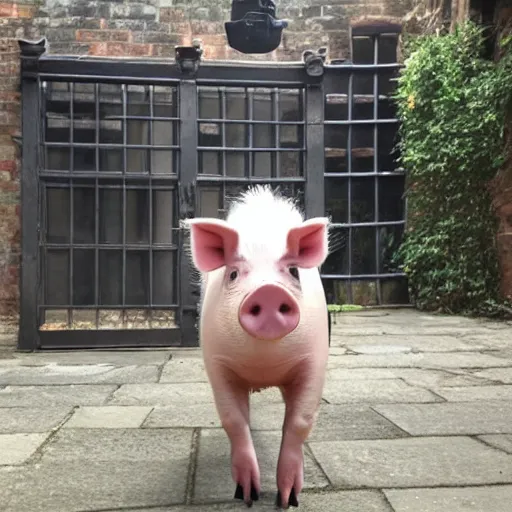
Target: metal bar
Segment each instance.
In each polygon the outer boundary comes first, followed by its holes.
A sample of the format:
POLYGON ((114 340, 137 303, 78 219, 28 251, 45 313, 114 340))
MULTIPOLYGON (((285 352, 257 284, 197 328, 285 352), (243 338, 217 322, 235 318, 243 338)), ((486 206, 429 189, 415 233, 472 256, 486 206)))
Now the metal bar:
MULTIPOLYGON (((74 183, 72 178, 74 171, 74 150, 73 146, 74 136, 74 83, 69 84, 70 92, 70 108, 69 112, 70 124, 70 181, 69 185, 70 201, 69 205, 70 211, 70 245, 71 245, 69 253, 69 300, 70 304, 74 303, 74 252, 73 248, 74 242, 74 183)), ((68 328, 73 324, 73 311, 71 307, 68 312, 68 328)))
MULTIPOLYGON (((303 152, 307 150, 304 148, 277 148, 243 147, 225 147, 225 148, 214 146, 200 146, 197 148, 201 151, 213 151, 217 152, 222 149, 226 152, 243 152, 247 153, 262 152, 303 152)), ((249 130, 248 144, 252 143, 252 130, 249 130)))
POLYGON ((360 227, 380 227, 397 226, 404 225, 405 221, 401 220, 402 221, 385 221, 377 222, 379 221, 372 222, 350 223, 332 223, 331 226, 338 228, 344 228, 353 227, 351 228, 360 227))
MULTIPOLYGON (((228 119, 222 118, 218 119, 214 118, 199 118, 198 121, 200 123, 207 123, 230 124, 242 124, 265 125, 271 125, 304 126, 306 123, 303 121, 290 121, 268 120, 259 120, 237 119, 228 119)), ((222 92, 226 88, 220 88, 222 92)), ((276 92, 280 89, 275 88, 276 92)), ((224 94, 225 97, 225 91, 224 94)))
POLYGON ((99 204, 100 200, 99 195, 99 181, 97 176, 99 172, 99 148, 100 116, 99 100, 100 92, 99 84, 95 84, 95 115, 96 119, 95 136, 97 147, 96 146, 95 165, 96 170, 95 187, 95 251, 95 306, 97 307, 95 317, 95 325, 97 330, 99 327, 99 275, 100 271, 99 264, 99 204))
MULTIPOLYGON (((375 73, 373 79, 373 120, 377 122, 378 116, 379 108, 379 77, 377 73, 375 73)), ((374 177, 374 218, 376 224, 379 220, 379 179, 376 174, 374 177)), ((380 274, 380 232, 378 228, 375 228, 375 265, 376 273, 380 274)), ((374 128, 374 138, 373 142, 374 152, 374 173, 378 173, 379 168, 378 151, 378 125, 376 122, 374 128)), ((374 63, 378 65, 379 59, 379 38, 376 34, 373 39, 374 45, 374 63)), ((380 280, 376 280, 376 287, 377 303, 381 305, 382 301, 381 285, 380 280)))
MULTIPOLYGON (((149 304, 153 305, 153 271, 154 273, 153 264, 153 257, 154 255, 152 245, 153 247, 153 189, 152 184, 153 166, 152 151, 148 151, 149 167, 148 169, 149 173, 148 179, 149 181, 148 185, 149 189, 148 188, 149 218, 148 216, 149 224, 148 228, 149 230, 149 304)), ((150 84, 149 89, 150 119, 154 114, 154 86, 150 84)), ((153 123, 152 118, 149 123, 149 143, 152 147, 154 142, 153 123)), ((153 318, 150 310, 150 320, 153 318)))
POLYGON ((329 120, 325 121, 325 125, 336 125, 340 126, 349 125, 365 125, 372 124, 370 125, 379 124, 398 124, 400 123, 399 119, 391 118, 387 119, 379 119, 375 120, 371 119, 364 119, 348 121, 349 120, 329 120))
POLYGON ((21 184, 21 253, 20 276, 20 316, 17 349, 24 351, 29 351, 37 349, 40 343, 38 305, 40 281, 39 268, 39 260, 40 256, 38 240, 39 234, 38 220, 39 206, 39 186, 38 171, 40 164, 39 144, 41 123, 39 82, 35 78, 24 77, 21 81, 21 121, 22 133, 21 184))
MULTIPOLYGON (((348 200, 347 205, 348 225, 348 274, 352 275, 352 256, 353 252, 352 247, 352 241, 353 229, 351 225, 352 221, 352 160, 353 156, 352 151, 353 101, 354 94, 353 89, 354 75, 352 72, 349 77, 348 86, 348 109, 347 118, 348 129, 347 152, 347 169, 348 175, 347 190, 348 200)), ((353 301, 353 292, 351 283, 349 283, 347 291, 348 299, 351 304, 353 301)))
POLYGON ((393 274, 362 274, 358 275, 352 274, 353 275, 343 274, 321 274, 321 279, 349 280, 350 281, 365 280, 386 279, 390 279, 406 277, 406 273, 395 273, 393 274))
MULTIPOLYGON (((279 89, 275 88, 272 93, 272 114, 274 125, 274 142, 275 148, 280 149, 279 109, 280 102, 279 93, 279 89)), ((271 177, 273 178, 277 177, 281 175, 280 166, 280 155, 279 151, 277 152, 271 153, 271 177)))
MULTIPOLYGON (((221 126, 221 140, 222 148, 226 147, 226 129, 227 107, 226 92, 224 87, 220 87, 221 99, 221 116, 223 120, 221 126)), ((227 153, 223 148, 222 153, 222 176, 227 176, 227 153)), ((216 122, 214 121, 208 121, 211 122, 216 122)))
POLYGON ((177 244, 153 244, 151 247, 149 244, 124 244, 108 243, 108 245, 104 246, 100 243, 96 244, 78 244, 49 243, 40 245, 50 249, 64 249, 73 247, 77 249, 93 249, 97 247, 100 247, 105 250, 120 250, 124 247, 129 250, 142 250, 146 249, 149 250, 152 246, 156 250, 174 250, 178 248, 177 244))
POLYGON ((128 162, 127 153, 127 123, 126 119, 127 107, 127 88, 126 84, 122 84, 122 107, 123 119, 122 123, 123 139, 123 168, 122 175, 123 173, 122 190, 122 305, 126 305, 126 222, 127 209, 126 206, 126 181, 125 177, 126 175, 128 162))
MULTIPOLYGON (((70 147, 71 149, 76 148, 94 149, 97 147, 95 143, 77 143, 45 142, 43 145, 46 147, 52 147, 63 148, 70 147)), ((152 146, 148 144, 130 144, 130 149, 164 149, 175 150, 181 147, 178 145, 156 145, 152 146)), ((102 149, 123 149, 123 144, 112 144, 104 143, 97 146, 102 149)))
POLYGON ((176 347, 180 345, 181 335, 179 328, 171 328, 167 329, 124 329, 126 330, 118 329, 93 331, 87 330, 55 331, 41 331, 40 335, 41 343, 41 349, 45 350, 58 349, 62 350, 66 349, 119 348, 129 348, 136 347, 140 348, 149 347, 176 347))
POLYGON ((246 149, 248 167, 246 167, 246 176, 251 178, 254 174, 254 141, 253 126, 252 122, 254 118, 254 100, 253 91, 249 88, 245 89, 247 104, 247 119, 251 122, 248 126, 248 147, 243 149, 246 149))
MULTIPOLYGON (((118 172, 111 172, 109 171, 96 173, 88 171, 75 171, 74 174, 75 179, 85 180, 90 179, 101 179, 113 181, 124 176, 127 182, 144 180, 147 181, 147 173, 134 173, 130 172, 126 177, 124 171, 118 172)), ((49 170, 51 171, 41 171, 39 174, 41 178, 67 179, 69 176, 69 171, 49 170)), ((154 181, 173 182, 178 181, 178 175, 173 175, 163 174, 153 179, 154 181)), ((147 186, 139 185, 127 185, 127 188, 133 187, 138 188, 147 188, 147 186)), ((84 183, 82 186, 86 187, 88 186, 92 187, 94 185, 88 185, 84 183)), ((54 185, 59 187, 59 182, 54 185)), ((108 187, 108 184, 102 186, 108 187)), ((117 188, 121 188, 120 184, 117 188)), ((169 185, 164 186, 169 187, 169 185)))
POLYGON ((307 151, 306 154, 306 179, 305 202, 306 216, 309 218, 325 215, 325 185, 324 180, 325 162, 324 139, 324 103, 325 99, 324 90, 322 85, 316 86, 308 86, 306 89, 306 135, 305 133, 307 151))
MULTIPOLYGON (((181 83, 179 98, 179 114, 181 119, 180 132, 182 146, 180 154, 180 174, 179 215, 180 219, 192 218, 195 213, 195 194, 197 175, 197 155, 198 129, 197 116, 198 112, 197 103, 197 84, 191 80, 185 80, 181 83)), ((180 229, 179 255, 178 253, 180 298, 179 324, 181 329, 181 341, 183 346, 198 346, 198 333, 196 327, 196 300, 193 294, 189 256, 185 248, 184 237, 185 233, 180 229)))
POLYGON ((347 173, 341 173, 327 172, 323 175, 327 178, 344 178, 349 180, 352 178, 371 177, 375 176, 384 177, 391 177, 404 176, 406 171, 396 170, 397 171, 371 172, 361 172, 349 174, 347 173))
POLYGON ((230 182, 235 183, 280 183, 305 183, 305 179, 292 177, 292 178, 285 177, 277 178, 269 178, 253 176, 249 178, 245 177, 238 177, 226 176, 228 177, 209 175, 201 175, 197 177, 197 182, 219 182, 226 183, 230 182))

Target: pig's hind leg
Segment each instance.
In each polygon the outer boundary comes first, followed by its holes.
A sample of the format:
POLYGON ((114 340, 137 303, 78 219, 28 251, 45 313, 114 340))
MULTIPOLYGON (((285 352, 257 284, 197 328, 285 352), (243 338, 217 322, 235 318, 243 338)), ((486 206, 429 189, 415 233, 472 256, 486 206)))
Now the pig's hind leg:
POLYGON ((286 509, 290 506, 299 507, 297 498, 303 487, 304 470, 303 446, 310 433, 315 421, 323 386, 323 375, 312 375, 316 372, 302 372, 289 384, 280 388, 286 405, 285 417, 283 427, 283 433, 277 469, 277 483, 278 491, 276 501, 277 506, 286 509))
POLYGON ((232 477, 237 486, 234 498, 244 500, 247 506, 252 506, 252 502, 259 500, 260 488, 260 471, 250 431, 249 404, 249 389, 235 374, 225 367, 210 368, 209 372, 217 410, 223 427, 230 441, 231 452, 232 477))

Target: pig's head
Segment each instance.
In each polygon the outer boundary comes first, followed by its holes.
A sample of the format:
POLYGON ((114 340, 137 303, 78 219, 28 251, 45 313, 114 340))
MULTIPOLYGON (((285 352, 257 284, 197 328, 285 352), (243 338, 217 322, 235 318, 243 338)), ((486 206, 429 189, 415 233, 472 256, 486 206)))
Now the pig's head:
MULTIPOLYGON (((209 218, 196 218, 188 221, 191 232, 191 250, 193 263, 200 272, 207 273, 215 271, 220 282, 220 296, 216 297, 216 310, 227 323, 235 321, 234 313, 240 327, 253 338, 264 340, 277 340, 294 331, 300 321, 303 298, 301 279, 306 277, 305 269, 315 269, 323 263, 328 253, 328 218, 316 218, 303 221, 302 216, 284 200, 273 196, 275 203, 270 203, 254 217, 247 216, 251 208, 244 209, 244 203, 226 221, 209 218), (276 204, 286 208, 276 208, 276 204)), ((252 200, 257 204, 257 196, 252 200)))

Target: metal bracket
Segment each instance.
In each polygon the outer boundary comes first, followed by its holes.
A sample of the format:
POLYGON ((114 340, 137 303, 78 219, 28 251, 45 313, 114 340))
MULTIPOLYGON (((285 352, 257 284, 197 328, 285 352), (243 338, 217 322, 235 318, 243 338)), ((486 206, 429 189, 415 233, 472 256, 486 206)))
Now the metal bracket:
POLYGON ((326 60, 327 52, 327 47, 322 47, 316 52, 311 50, 307 50, 303 52, 302 57, 306 72, 308 76, 315 77, 319 77, 323 76, 324 72, 324 65, 326 60))
POLYGON ((24 77, 29 78, 37 78, 38 64, 39 59, 46 51, 48 46, 47 43, 47 39, 44 37, 37 41, 33 41, 22 39, 17 40, 20 49, 21 67, 21 71, 24 77))
POLYGON ((194 39, 192 42, 192 46, 175 46, 175 54, 176 64, 182 73, 188 76, 192 76, 196 74, 199 68, 201 59, 203 53, 202 42, 198 39, 194 39))

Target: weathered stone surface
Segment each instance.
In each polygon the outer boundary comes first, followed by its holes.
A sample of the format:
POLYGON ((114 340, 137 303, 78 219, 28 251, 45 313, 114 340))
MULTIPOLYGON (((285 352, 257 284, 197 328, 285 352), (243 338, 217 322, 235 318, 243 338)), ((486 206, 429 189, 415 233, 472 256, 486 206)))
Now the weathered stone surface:
POLYGON ((190 353, 186 353, 174 354, 171 360, 165 365, 159 382, 165 383, 182 382, 207 382, 208 380, 204 367, 202 356, 199 351, 190 353))
POLYGON ((483 435, 478 438, 486 443, 494 447, 512 454, 512 435, 483 435))
POLYGON ((40 407, 86 405, 103 405, 116 388, 116 386, 110 385, 71 385, 67 386, 8 386, 0 390, 0 407, 30 407, 35 408, 40 407))
POLYGON ((366 487, 375 488, 483 485, 512 482, 512 457, 467 437, 436 437, 434 438, 411 438, 388 440, 324 442, 311 442, 310 446, 316 458, 332 483, 337 487, 366 487))
POLYGON ((383 491, 396 512, 492 512, 509 512, 512 501, 512 486, 487 486, 487 487, 453 488, 392 490, 383 491))
POLYGON ((181 404, 155 407, 151 412, 143 425, 144 428, 159 428, 182 427, 192 428, 205 427, 221 427, 221 423, 213 401, 208 403, 192 404, 185 407, 181 404))
POLYGON ((170 384, 129 384, 121 386, 115 393, 109 405, 141 405, 160 406, 181 404, 182 407, 192 404, 213 402, 213 395, 209 384, 205 383, 196 383, 192 385, 189 383, 174 383, 170 384))
POLYGON ((359 403, 363 402, 367 403, 400 402, 436 402, 442 400, 427 390, 413 387, 408 385, 400 380, 382 379, 384 380, 366 380, 342 381, 338 380, 334 381, 327 380, 324 387, 323 398, 332 404, 349 403, 359 403))
POLYGON ((512 384, 512 367, 507 368, 495 368, 472 373, 473 376, 492 380, 501 382, 505 384, 512 384))
MULTIPOLYGON (((230 449, 228 438, 223 430, 217 429, 208 429, 201 432, 197 465, 194 503, 210 501, 228 501, 232 499, 235 489, 231 476, 230 449)), ((269 492, 277 490, 275 478, 281 438, 281 432, 264 432, 258 431, 253 433, 254 444, 260 467, 262 489, 269 492)), ((305 451, 304 488, 325 488, 328 484, 321 470, 310 456, 305 451)))
POLYGON ((486 403, 477 402, 467 403, 456 403, 452 402, 435 404, 401 404, 379 405, 372 407, 393 423, 413 436, 446 435, 469 435, 493 433, 512 433, 512 402, 503 401, 486 403))
POLYGON ((348 355, 336 356, 332 362, 332 367, 347 368, 391 368, 395 367, 414 368, 430 368, 434 369, 441 368, 472 368, 505 367, 510 366, 511 362, 505 359, 486 354, 461 352, 448 355, 441 353, 408 354, 392 355, 376 355, 372 356, 362 355, 348 355))
POLYGON ((432 390, 449 401, 458 402, 465 402, 491 400, 512 400, 512 385, 496 385, 494 386, 484 386, 462 387, 436 389, 432 390))
POLYGON ((45 440, 48 436, 48 434, 36 433, 31 434, 19 433, 14 434, 0 434, 0 465, 17 465, 22 464, 27 461, 45 440))
POLYGON ((148 416, 152 409, 151 407, 124 406, 125 407, 107 406, 101 407, 82 407, 77 409, 69 420, 64 426, 64 428, 114 428, 118 429, 127 428, 139 428, 148 416))
POLYGON ((2 512, 10 512, 63 510, 76 511, 167 506, 184 502, 191 438, 191 431, 143 430, 102 430, 68 429, 58 433, 46 447, 41 462, 36 466, 31 466, 12 472, 0 472, 0 487, 2 491, 2 512))
POLYGON ((158 374, 158 367, 154 365, 117 367, 108 364, 74 365, 63 366, 54 364, 46 366, 22 366, 5 369, 0 369, 0 385, 51 385, 95 383, 113 384, 157 382, 158 374))
POLYGON ((92 365, 101 364, 119 366, 129 366, 162 365, 171 358, 172 350, 154 350, 129 350, 109 351, 97 350, 85 351, 79 350, 75 351, 57 352, 18 353, 14 356, 22 365, 33 366, 53 364, 66 366, 67 365, 92 365))
POLYGON ((0 433, 10 434, 11 433, 39 433, 46 432, 58 426, 72 411, 72 407, 25 408, 23 407, 13 407, 11 408, 4 408, 0 409, 0 433))
POLYGON ((391 369, 369 368, 371 369, 357 368, 340 368, 336 367, 330 368, 337 363, 330 358, 328 364, 327 379, 332 381, 337 380, 370 380, 393 379, 397 378, 395 371, 391 369))
POLYGON ((387 347, 394 347, 397 353, 400 348, 402 352, 408 351, 417 352, 444 352, 467 351, 478 351, 486 349, 488 345, 478 342, 452 336, 431 336, 423 334, 413 336, 390 336, 386 335, 380 336, 368 336, 346 337, 344 340, 340 338, 342 345, 358 353, 372 353, 370 347, 373 347, 375 351, 379 348, 383 351, 387 347))
POLYGON ((413 369, 402 368, 391 370, 395 376, 402 379, 409 385, 414 386, 431 388, 442 387, 453 387, 478 386, 492 384, 492 382, 469 374, 461 374, 458 370, 450 369, 452 371, 457 371, 457 374, 443 370, 413 369))
MULTIPOLYGON (((312 512, 337 512, 342 511, 353 512, 357 511, 372 512, 393 512, 382 493, 370 490, 366 491, 310 492, 306 489, 299 496, 299 506, 301 511, 312 512)), ((236 500, 232 500, 228 503, 211 503, 200 505, 178 506, 170 508, 132 509, 123 509, 123 512, 241 512, 244 506, 236 500)), ((265 512, 275 512, 275 493, 269 490, 262 492, 259 500, 252 508, 265 512)), ((119 512, 119 509, 112 509, 104 512, 119 512)))

